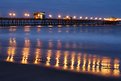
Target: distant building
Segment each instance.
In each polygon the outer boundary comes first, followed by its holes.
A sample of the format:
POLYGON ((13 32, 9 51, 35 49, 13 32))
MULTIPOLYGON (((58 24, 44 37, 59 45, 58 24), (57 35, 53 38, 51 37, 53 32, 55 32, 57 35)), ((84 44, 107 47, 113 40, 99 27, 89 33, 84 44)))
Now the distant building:
POLYGON ((103 20, 112 21, 117 21, 117 18, 113 17, 108 17, 110 18, 106 18, 103 20))
POLYGON ((45 19, 45 12, 36 12, 33 14, 35 19, 45 19))

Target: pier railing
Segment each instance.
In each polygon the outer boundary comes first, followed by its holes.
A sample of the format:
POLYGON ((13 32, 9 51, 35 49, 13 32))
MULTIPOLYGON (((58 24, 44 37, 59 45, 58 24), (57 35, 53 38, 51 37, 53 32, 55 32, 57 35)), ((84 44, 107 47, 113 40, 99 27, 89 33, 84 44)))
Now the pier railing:
POLYGON ((95 20, 81 19, 50 19, 52 18, 41 19, 27 18, 0 18, 0 26, 24 26, 28 25, 32 26, 41 25, 95 25, 93 26, 98 25, 115 25, 119 24, 119 21, 113 21, 99 20, 95 20))

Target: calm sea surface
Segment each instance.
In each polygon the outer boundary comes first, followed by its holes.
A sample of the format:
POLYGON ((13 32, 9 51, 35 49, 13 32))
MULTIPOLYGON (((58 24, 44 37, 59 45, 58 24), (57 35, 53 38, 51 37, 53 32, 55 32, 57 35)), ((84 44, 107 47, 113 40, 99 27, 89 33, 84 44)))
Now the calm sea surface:
POLYGON ((117 27, 113 26, 109 27, 110 26, 104 27, 84 27, 72 26, 74 27, 66 26, 53 26, 55 27, 49 26, 42 26, 44 27, 38 26, 26 26, 22 27, 12 26, 11 27, 1 28, 0 26, 0 61, 15 62, 15 63, 30 64, 43 65, 48 67, 52 67, 56 69, 73 71, 76 72, 80 72, 103 75, 110 76, 116 76, 121 77, 121 31, 121 27, 117 27))

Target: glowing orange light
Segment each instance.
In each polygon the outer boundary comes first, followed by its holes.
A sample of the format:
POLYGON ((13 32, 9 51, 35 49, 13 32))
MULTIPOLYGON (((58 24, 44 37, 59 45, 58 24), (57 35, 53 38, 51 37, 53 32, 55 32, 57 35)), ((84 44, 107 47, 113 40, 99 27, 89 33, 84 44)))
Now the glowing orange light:
POLYGON ((46 62, 46 66, 50 66, 50 62, 52 53, 52 50, 48 50, 47 53, 47 58, 46 56, 47 61, 46 62))

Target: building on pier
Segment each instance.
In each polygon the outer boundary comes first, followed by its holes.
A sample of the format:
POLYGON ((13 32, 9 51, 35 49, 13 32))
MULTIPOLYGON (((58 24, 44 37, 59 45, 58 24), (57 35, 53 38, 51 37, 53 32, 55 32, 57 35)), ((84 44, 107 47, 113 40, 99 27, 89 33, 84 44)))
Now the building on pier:
POLYGON ((117 21, 119 19, 115 17, 108 17, 110 18, 106 18, 103 20, 110 21, 117 21))
POLYGON ((33 14, 35 19, 45 19, 45 12, 36 12, 33 14))

